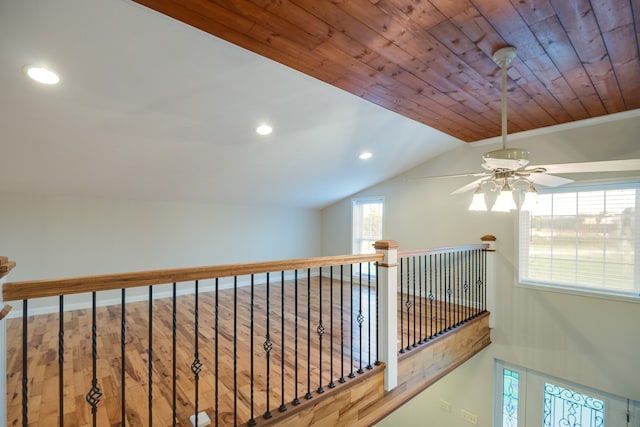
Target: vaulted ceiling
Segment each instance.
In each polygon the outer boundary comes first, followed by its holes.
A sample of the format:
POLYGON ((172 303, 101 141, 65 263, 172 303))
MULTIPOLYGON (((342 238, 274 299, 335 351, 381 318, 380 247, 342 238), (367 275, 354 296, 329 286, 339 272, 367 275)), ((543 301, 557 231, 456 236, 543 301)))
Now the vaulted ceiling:
POLYGON ((519 50, 508 71, 509 133, 522 131, 640 108, 640 0, 284 0, 135 0, 142 4, 233 43, 467 142, 489 138, 500 134, 500 69, 492 60, 492 52, 508 44, 519 50))

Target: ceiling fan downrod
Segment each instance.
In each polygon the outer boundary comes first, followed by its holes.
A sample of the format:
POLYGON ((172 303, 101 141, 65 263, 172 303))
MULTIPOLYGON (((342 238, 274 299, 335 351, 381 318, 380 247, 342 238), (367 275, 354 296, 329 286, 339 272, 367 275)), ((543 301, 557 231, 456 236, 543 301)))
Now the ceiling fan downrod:
POLYGON ((501 67, 501 106, 502 120, 501 124, 502 134, 502 150, 506 149, 507 127, 507 67, 516 55, 516 47, 509 46, 500 49, 493 53, 493 58, 494 62, 501 67))

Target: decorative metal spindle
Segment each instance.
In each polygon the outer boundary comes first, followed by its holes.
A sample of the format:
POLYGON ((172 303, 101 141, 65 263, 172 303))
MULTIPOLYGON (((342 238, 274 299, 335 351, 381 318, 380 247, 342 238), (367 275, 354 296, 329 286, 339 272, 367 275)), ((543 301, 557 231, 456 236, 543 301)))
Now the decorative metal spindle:
POLYGON ((379 340, 380 342, 379 326, 380 322, 379 321, 379 276, 378 264, 377 260, 375 264, 376 274, 376 289, 375 293, 376 297, 376 358, 375 365, 380 365, 381 363, 379 359, 379 340))
POLYGON ((91 335, 92 351, 91 355, 92 359, 92 375, 91 388, 85 397, 86 401, 91 406, 92 422, 94 427, 97 425, 97 406, 103 394, 98 386, 97 371, 97 327, 96 304, 96 292, 92 292, 92 324, 91 335))
POLYGON ((23 313, 22 324, 23 328, 22 345, 22 421, 23 427, 28 427, 28 373, 27 368, 28 360, 27 356, 28 340, 27 341, 28 323, 27 311, 28 305, 28 300, 24 299, 23 302, 23 313))
POLYGON ((368 363, 366 367, 369 370, 373 368, 371 361, 371 301, 371 262, 367 262, 367 275, 368 277, 367 282, 368 286, 367 303, 368 301, 367 308, 367 317, 368 325, 367 329, 368 333, 367 339, 368 345, 368 363))
POLYGON ((467 320, 472 318, 474 295, 473 291, 474 289, 473 283, 475 283, 475 280, 473 276, 474 269, 473 262, 473 251, 469 250, 468 254, 469 260, 468 270, 469 282, 469 292, 468 311, 467 320))
POLYGON ((450 252, 446 254, 445 265, 445 287, 446 291, 445 298, 445 330, 450 330, 451 328, 451 280, 451 254, 450 252))
POLYGON ((471 305, 472 301, 471 292, 471 279, 472 281, 471 274, 471 251, 467 250, 465 252, 466 258, 465 256, 466 262, 465 268, 466 272, 466 285, 465 283, 466 291, 466 298, 465 311, 466 315, 465 318, 468 322, 471 312, 471 305))
POLYGON ((60 426, 64 426, 64 362, 64 298, 61 294, 59 297, 59 324, 58 343, 59 383, 59 414, 60 426))
POLYGON ((478 300, 476 317, 482 312, 483 297, 482 296, 482 286, 483 282, 482 277, 482 272, 483 268, 482 263, 482 256, 483 252, 481 248, 477 250, 478 265, 477 296, 478 294, 477 300, 478 300))
POLYGON ((350 371, 348 375, 349 378, 355 378, 355 374, 353 370, 354 366, 354 356, 353 352, 354 342, 353 316, 354 306, 353 293, 354 295, 353 282, 353 263, 350 266, 350 326, 350 339, 351 343, 350 347, 350 371))
MULTIPOLYGON (((195 340, 194 347, 194 360, 191 366, 191 369, 194 375, 195 387, 195 399, 194 403, 195 415, 195 425, 198 426, 199 400, 199 375, 202 370, 203 365, 199 357, 199 281, 195 280, 195 289, 194 302, 195 306, 194 313, 194 336, 195 340)), ((174 384, 175 382, 175 370, 174 372, 174 384)), ((175 352, 174 354, 174 361, 175 359, 175 352)), ((174 405, 175 407, 175 400, 174 405)))
MULTIPOLYGON (((442 305, 442 288, 443 284, 442 283, 443 279, 442 254, 438 254, 438 260, 437 275, 438 283, 436 287, 436 312, 439 316, 437 314, 437 321, 439 322, 442 315, 443 306, 442 305)), ((443 330, 442 326, 438 322, 437 329, 437 335, 441 334, 443 330)))
POLYGON ((215 278, 215 297, 214 318, 215 340, 215 355, 214 359, 215 381, 214 407, 215 417, 215 425, 218 426, 219 414, 219 278, 215 278))
POLYGON ((250 418, 248 422, 248 426, 256 426, 256 421, 254 415, 254 404, 255 406, 254 397, 254 325, 255 293, 255 283, 254 274, 251 274, 250 281, 250 418))
POLYGON ((433 324, 434 320, 433 301, 434 297, 433 292, 433 255, 429 254, 429 292, 428 296, 429 302, 429 337, 433 339, 434 333, 434 329, 433 324))
POLYGON ((359 302, 358 315, 356 319, 358 324, 359 332, 359 369, 356 371, 360 374, 364 373, 362 365, 362 358, 363 360, 362 353, 363 346, 362 339, 363 339, 362 335, 362 326, 364 319, 362 308, 362 263, 359 263, 359 302))
POLYGON ((311 290, 310 286, 311 278, 311 270, 309 267, 307 270, 307 392, 305 395, 305 399, 311 399, 313 396, 311 392, 311 290))
POLYGON ((319 321, 316 332, 317 332, 319 340, 319 366, 318 370, 319 374, 319 381, 317 391, 320 394, 325 391, 322 385, 322 340, 325 330, 323 323, 322 314, 322 267, 319 267, 319 321))
POLYGON ((344 267, 342 264, 340 267, 340 320, 341 350, 341 376, 339 379, 339 383, 345 383, 346 379, 344 375, 344 300, 343 295, 344 281, 344 277, 343 273, 344 267))
POLYGON ((153 362, 153 355, 152 340, 153 336, 152 332, 153 316, 153 287, 149 285, 148 290, 149 294, 148 303, 148 345, 149 343, 148 352, 148 408, 149 426, 152 427, 153 425, 152 401, 153 395, 152 383, 153 378, 152 374, 153 362))
POLYGON ((410 293, 410 260, 408 257, 406 260, 406 296, 405 305, 407 310, 406 314, 407 330, 407 343, 406 350, 412 350, 411 339, 411 334, 410 319, 412 304, 411 306, 410 293))
MULTIPOLYGON (((176 382, 177 374, 177 286, 176 282, 173 282, 172 287, 172 357, 173 361, 172 366, 172 372, 173 376, 172 381, 172 416, 173 426, 175 426, 177 422, 177 380, 176 382)), ((196 426, 197 424, 197 418, 196 420, 196 426)), ((197 408, 196 413, 197 415, 197 408)))
POLYGON ((402 281, 404 276, 403 275, 403 269, 404 263, 402 257, 400 260, 400 275, 399 273, 400 281, 399 285, 400 293, 400 298, 399 300, 401 305, 399 309, 400 313, 400 353, 405 353, 404 342, 404 334, 402 330, 404 322, 404 310, 402 306, 403 302, 404 302, 403 291, 402 281))
POLYGON ((266 387, 265 391, 266 395, 266 410, 263 416, 266 420, 272 417, 270 410, 270 351, 272 350, 273 344, 270 335, 270 274, 268 271, 266 274, 266 332, 265 341, 263 344, 263 348, 265 352, 266 362, 266 387))
POLYGON ((416 321, 416 257, 412 257, 413 265, 412 277, 413 285, 413 342, 412 346, 417 348, 417 337, 416 332, 417 334, 416 321))
POLYGON ((418 297, 419 305, 419 344, 423 344, 423 335, 422 331, 423 317, 422 309, 423 305, 422 292, 422 285, 423 281, 422 270, 422 257, 418 257, 418 261, 419 287, 418 285, 419 293, 419 299, 418 297))
POLYGON ((329 388, 335 388, 334 375, 333 352, 334 352, 333 345, 334 326, 333 294, 333 266, 330 266, 330 353, 330 381, 328 385, 329 388))
POLYGON ((285 275, 284 271, 281 271, 281 404, 279 408, 279 412, 283 412, 287 410, 285 403, 285 336, 285 275))
POLYGON ((298 386, 298 372, 299 368, 298 361, 298 321, 299 317, 298 312, 298 270, 295 270, 294 275, 294 289, 295 295, 294 297, 295 301, 294 305, 295 317, 294 321, 295 325, 294 327, 295 331, 294 343, 295 361, 295 382, 294 398, 292 402, 294 405, 298 405, 301 403, 299 399, 298 386))
POLYGON ((460 252, 456 252, 454 255, 454 290, 455 295, 454 302, 455 306, 456 322, 456 326, 460 325, 461 319, 459 307, 460 301, 460 252))
POLYGON ((121 398, 121 425, 125 427, 126 415, 126 397, 125 390, 126 392, 125 381, 125 362, 126 340, 126 292, 125 288, 121 288, 121 343, 120 341, 121 348, 121 392, 120 390, 121 398))
POLYGON ((234 276, 234 290, 233 295, 234 299, 233 310, 233 355, 234 361, 233 365, 234 391, 234 425, 238 425, 238 421, 237 419, 238 413, 237 409, 238 405, 238 388, 237 384, 238 364, 237 339, 237 311, 238 313, 237 306, 238 298, 237 291, 238 289, 237 276, 234 276))

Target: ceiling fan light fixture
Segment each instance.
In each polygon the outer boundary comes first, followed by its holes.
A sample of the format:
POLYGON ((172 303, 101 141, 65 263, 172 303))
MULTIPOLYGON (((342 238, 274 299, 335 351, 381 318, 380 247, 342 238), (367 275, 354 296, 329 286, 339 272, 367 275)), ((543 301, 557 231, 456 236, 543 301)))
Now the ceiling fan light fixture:
POLYGON ((484 193, 481 186, 478 187, 474 194, 471 202, 468 208, 469 211, 488 211, 487 207, 484 193))
POLYGON ((508 212, 512 210, 516 210, 517 207, 513 198, 513 190, 509 184, 505 182, 491 210, 494 212, 508 212))
POLYGON ((532 182, 524 193, 524 200, 520 209, 524 211, 531 211, 537 206, 538 200, 538 194, 532 182))

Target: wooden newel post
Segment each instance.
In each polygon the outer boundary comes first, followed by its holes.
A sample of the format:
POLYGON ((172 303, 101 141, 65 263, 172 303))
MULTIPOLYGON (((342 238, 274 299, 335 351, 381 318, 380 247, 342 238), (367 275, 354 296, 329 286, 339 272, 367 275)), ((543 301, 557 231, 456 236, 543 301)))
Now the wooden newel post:
POLYGON ((379 314, 379 319, 380 323, 379 328, 380 351, 379 360, 385 363, 384 390, 389 391, 396 387, 398 383, 397 315, 397 259, 399 245, 396 241, 388 240, 376 241, 374 245, 377 253, 384 253, 384 258, 379 264, 378 272, 379 314))
POLYGON ((7 394, 6 379, 7 373, 6 330, 6 317, 12 307, 4 304, 3 293, 3 286, 6 281, 6 277, 11 269, 15 266, 15 262, 8 261, 7 257, 0 256, 0 424, 6 422, 7 418, 7 394))
POLYGON ((496 305, 496 259, 495 261, 496 254, 496 237, 492 235, 485 235, 481 237, 481 242, 488 245, 486 260, 486 287, 487 309, 491 314, 489 320, 489 327, 494 329, 496 321, 496 313, 495 309, 496 305))

